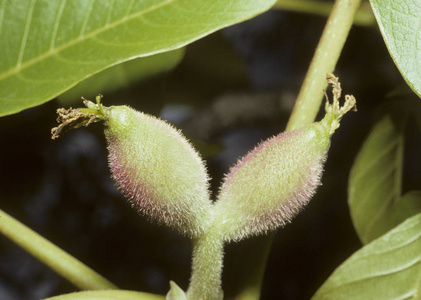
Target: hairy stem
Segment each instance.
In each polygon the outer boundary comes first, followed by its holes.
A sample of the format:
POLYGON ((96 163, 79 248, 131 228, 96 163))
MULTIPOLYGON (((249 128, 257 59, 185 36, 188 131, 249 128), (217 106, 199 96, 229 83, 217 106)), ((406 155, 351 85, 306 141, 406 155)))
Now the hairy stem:
POLYGON ((189 288, 187 294, 189 300, 201 299, 214 300, 222 300, 221 277, 223 261, 223 241, 220 235, 215 233, 211 230, 201 236, 193 240, 193 259, 192 274, 189 288))
MULTIPOLYGON (((289 131, 300 128, 313 122, 319 110, 323 97, 323 90, 327 87, 326 76, 327 73, 332 73, 336 65, 352 25, 355 14, 360 4, 361 0, 336 0, 316 50, 297 99, 286 129, 289 131)), ((251 276, 244 281, 251 282, 248 284, 254 286, 253 291, 245 287, 237 295, 236 299, 248 300, 259 299, 259 295, 256 295, 255 291, 260 290, 263 280, 264 270, 269 252, 274 236, 273 232, 263 239, 259 239, 259 245, 256 245, 257 253, 253 252, 251 259, 258 259, 259 263, 253 264, 245 271, 251 276)))
POLYGON ((85 290, 96 290, 117 289, 117 287, 97 273, 67 253, 6 213, 0 209, 0 232, 38 259, 79 288, 85 290))

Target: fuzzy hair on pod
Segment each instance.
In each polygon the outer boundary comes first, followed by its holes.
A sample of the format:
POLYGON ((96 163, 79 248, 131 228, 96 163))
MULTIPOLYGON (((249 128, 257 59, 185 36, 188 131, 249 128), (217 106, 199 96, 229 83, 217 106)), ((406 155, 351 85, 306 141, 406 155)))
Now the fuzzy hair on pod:
POLYGON ((224 235, 226 240, 240 240, 251 235, 258 235, 286 224, 305 206, 314 194, 319 185, 325 159, 330 143, 330 133, 324 124, 314 123, 307 127, 293 131, 282 133, 270 139, 259 145, 236 164, 226 176, 218 195, 215 209, 221 231, 224 235))
POLYGON ((352 109, 356 110, 354 97, 346 94, 343 106, 339 104, 341 89, 339 79, 332 74, 327 74, 326 79, 332 87, 333 100, 330 104, 326 94, 325 116, 320 122, 314 123, 297 130, 282 133, 262 143, 243 158, 239 160, 226 176, 220 189, 214 209, 215 218, 214 225, 226 241, 239 240, 252 235, 258 235, 285 225, 306 205, 315 193, 320 183, 323 167, 330 145, 330 137, 340 125, 340 121, 347 112, 352 109))
POLYGON ((63 132, 103 120, 106 126, 105 133, 108 142, 109 164, 114 178, 121 190, 135 209, 151 219, 176 229, 180 232, 194 239, 210 233, 218 235, 225 241, 239 240, 251 235, 257 235, 287 224, 308 203, 319 185, 324 163, 330 144, 330 137, 339 126, 342 116, 352 109, 356 110, 354 97, 346 94, 344 106, 340 106, 341 87, 337 77, 332 74, 327 74, 326 80, 332 85, 333 103, 327 101, 325 107, 326 114, 322 121, 307 126, 297 130, 280 134, 259 145, 236 164, 226 176, 218 194, 216 203, 212 204, 208 190, 209 181, 205 166, 202 160, 182 134, 167 123, 157 118, 134 110, 126 106, 105 107, 100 102, 102 95, 96 96, 96 104, 83 98, 86 108, 74 109, 57 109, 59 126, 52 129, 52 139, 58 138, 63 132))
POLYGON ((207 225, 207 218, 211 208, 211 203, 208 188, 208 177, 204 163, 196 152, 183 135, 167 123, 157 118, 134 110, 126 106, 115 106, 109 108, 107 116, 105 134, 108 142, 109 158, 109 165, 114 178, 120 189, 129 200, 133 207, 150 219, 169 226, 190 237, 194 237, 202 233, 207 225))

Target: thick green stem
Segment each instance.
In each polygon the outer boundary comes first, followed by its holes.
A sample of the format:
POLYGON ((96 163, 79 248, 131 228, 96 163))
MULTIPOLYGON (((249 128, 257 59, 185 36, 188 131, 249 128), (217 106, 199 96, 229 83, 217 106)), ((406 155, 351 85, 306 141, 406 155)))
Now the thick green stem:
POLYGON ((210 300, 222 300, 223 296, 221 286, 221 277, 223 262, 223 241, 220 235, 215 233, 211 230, 201 236, 193 240, 193 257, 192 274, 189 288, 187 294, 189 300, 199 300, 203 299, 210 300))
MULTIPOLYGON (((352 25, 355 14, 360 4, 361 0, 337 0, 334 5, 310 65, 287 126, 288 131, 297 129, 313 122, 319 110, 323 97, 323 90, 327 87, 326 76, 327 73, 332 73, 336 65, 352 25)), ((253 289, 243 288, 241 292, 237 295, 236 299, 249 300, 259 298, 255 291, 260 289, 263 279, 263 270, 267 260, 268 255, 274 236, 273 232, 261 240, 259 238, 259 245, 255 245, 258 249, 258 253, 254 253, 250 259, 258 259, 260 262, 252 265, 246 271, 251 277, 245 280, 254 287, 253 289)))
MULTIPOLYGON (((328 17, 332 11, 333 3, 329 2, 325 2, 312 0, 279 0, 275 3, 274 8, 284 10, 295 12, 304 13, 328 17)), ((375 26, 376 22, 375 17, 368 2, 362 4, 359 8, 356 13, 353 21, 354 25, 367 26, 375 26)))
POLYGON ((287 126, 287 130, 292 130, 297 129, 313 122, 319 110, 323 96, 323 90, 327 87, 326 76, 327 73, 333 73, 335 67, 346 40, 353 21, 354 16, 360 4, 361 0, 337 0, 333 8, 314 55, 310 66, 305 78, 287 126))
POLYGON ((97 273, 41 236, 0 209, 0 232, 55 271, 81 289, 86 290, 96 290, 117 289, 117 287, 97 273))

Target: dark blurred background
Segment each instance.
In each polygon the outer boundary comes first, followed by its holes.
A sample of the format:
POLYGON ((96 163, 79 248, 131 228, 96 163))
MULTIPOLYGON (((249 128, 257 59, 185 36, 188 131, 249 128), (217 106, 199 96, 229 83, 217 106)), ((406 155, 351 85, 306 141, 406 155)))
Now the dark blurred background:
MULTIPOLYGON (((191 246, 189 240, 166 228, 151 224, 131 209, 114 185, 108 169, 106 146, 101 124, 75 130, 52 142, 49 130, 56 125, 56 108, 63 106, 78 106, 82 103, 76 98, 74 104, 56 100, 17 114, 0 119, 0 202, 1 208, 91 267, 122 288, 164 294, 169 290, 169 279, 177 282, 182 288, 187 289, 190 272, 191 246)), ((260 141, 284 130, 290 112, 326 21, 323 17, 276 11, 270 11, 251 20, 218 32, 188 46, 183 61, 171 72, 150 78, 103 96, 104 105, 127 104, 139 110, 165 118, 181 129, 205 157, 212 180, 212 190, 216 191, 223 175, 236 160, 260 141)), ((333 138, 322 186, 308 206, 292 223, 277 232, 267 266, 261 299, 309 299, 335 268, 361 246, 352 226, 347 205, 347 181, 352 162, 371 124, 374 109, 392 89, 405 84, 388 53, 377 27, 354 26, 334 74, 340 77, 344 93, 354 94, 358 102, 358 113, 348 113, 333 138)), ((0 236, 0 300, 36 299, 78 290, 3 236, 0 236)), ((228 297, 233 290, 236 275, 229 270, 235 269, 237 252, 248 247, 248 241, 226 246, 224 288, 228 297)))

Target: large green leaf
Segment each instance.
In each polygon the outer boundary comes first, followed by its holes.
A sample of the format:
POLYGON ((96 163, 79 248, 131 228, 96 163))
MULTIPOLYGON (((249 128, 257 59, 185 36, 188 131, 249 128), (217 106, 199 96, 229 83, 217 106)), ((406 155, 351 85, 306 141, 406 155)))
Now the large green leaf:
POLYGON ((419 0, 370 0, 373 10, 388 49, 391 55, 402 75, 410 87, 421 97, 421 45, 420 41, 421 37, 421 6, 419 0))
POLYGON ((403 196, 401 191, 403 158, 404 138, 405 127, 410 116, 419 111, 419 103, 412 101, 401 101, 391 103, 383 107, 381 114, 364 143, 353 165, 350 176, 348 194, 349 207, 354 226, 362 242, 367 243, 382 235, 409 217, 421 211, 421 192, 412 192, 403 196))
POLYGON ((163 296, 147 293, 133 291, 119 290, 102 290, 100 291, 88 291, 76 292, 57 296, 44 299, 45 300, 124 300, 128 299, 133 300, 163 300, 166 298, 163 296))
POLYGON ((313 300, 337 300, 362 299, 366 300, 407 299, 420 299, 421 295, 421 213, 406 221, 383 236, 367 245, 355 253, 340 266, 333 273, 314 295, 313 300))
POLYGON ((14 1, 0 0, 0 76, 0 116, 18 112, 23 109, 43 103, 57 96, 88 76, 115 64, 137 57, 145 56, 176 49, 219 29, 249 18, 270 8, 276 0, 146 0, 142 1, 108 0, 101 1, 85 0, 24 0, 14 1))

